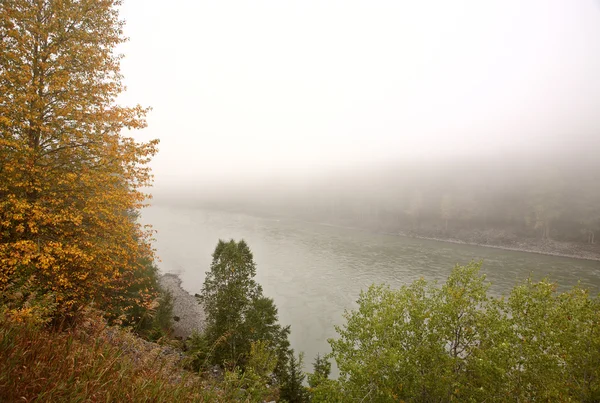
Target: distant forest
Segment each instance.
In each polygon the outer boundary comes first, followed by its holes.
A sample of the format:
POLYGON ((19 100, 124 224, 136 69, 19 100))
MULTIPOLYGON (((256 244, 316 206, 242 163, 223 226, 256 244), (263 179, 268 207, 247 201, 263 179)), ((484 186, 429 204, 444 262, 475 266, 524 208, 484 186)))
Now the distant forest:
POLYGON ((385 232, 449 239, 482 244, 519 247, 564 242, 574 244, 589 251, 599 251, 600 215, 600 165, 594 156, 571 157, 552 155, 545 158, 528 158, 522 154, 517 157, 507 156, 490 160, 471 158, 464 161, 439 162, 434 164, 404 164, 324 175, 315 180, 300 183, 282 180, 264 185, 233 188, 216 192, 209 190, 201 196, 201 206, 262 214, 277 215, 333 224, 351 226, 385 232))

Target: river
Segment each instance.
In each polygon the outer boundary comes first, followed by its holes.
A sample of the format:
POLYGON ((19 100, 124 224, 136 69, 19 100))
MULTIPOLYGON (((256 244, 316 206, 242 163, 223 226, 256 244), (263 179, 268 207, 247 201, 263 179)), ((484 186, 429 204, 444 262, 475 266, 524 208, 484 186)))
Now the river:
POLYGON ((556 282, 564 289, 580 283, 594 293, 600 292, 600 262, 567 258, 379 234, 357 230, 283 219, 274 219, 227 212, 196 209, 153 206, 143 211, 142 222, 150 224, 158 231, 154 245, 161 260, 159 266, 162 272, 179 274, 184 289, 193 294, 199 293, 211 260, 211 255, 219 239, 245 239, 252 250, 257 267, 257 281, 263 286, 264 294, 274 299, 279 311, 280 324, 291 325, 291 342, 293 349, 306 353, 305 364, 307 370, 316 354, 330 352, 327 339, 336 335, 334 325, 343 323, 343 310, 354 308, 359 292, 373 283, 386 283, 398 287, 420 278, 443 281, 456 263, 463 264, 473 260, 483 260, 483 272, 492 284, 490 291, 494 294, 506 294, 517 282, 531 276, 535 281, 547 277, 556 282))

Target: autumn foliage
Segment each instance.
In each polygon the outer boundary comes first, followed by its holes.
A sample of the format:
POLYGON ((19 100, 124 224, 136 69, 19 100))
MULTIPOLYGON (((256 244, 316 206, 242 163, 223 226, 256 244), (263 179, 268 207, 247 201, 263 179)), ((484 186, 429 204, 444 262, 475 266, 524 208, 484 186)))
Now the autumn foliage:
POLYGON ((129 306, 149 304, 154 297, 153 291, 138 286, 135 293, 128 292, 140 276, 135 274, 154 257, 149 242, 150 233, 136 222, 136 211, 143 206, 146 197, 141 188, 150 184, 152 177, 147 164, 156 151, 157 140, 139 144, 122 134, 123 130, 144 128, 146 110, 140 106, 123 107, 116 104, 116 98, 123 90, 119 66, 121 57, 115 53, 115 47, 125 40, 116 7, 121 3, 117 0, 3 0, 0 4, 0 292, 22 288, 27 294, 52 295, 60 312, 69 312, 93 300, 99 308, 118 314, 129 306))

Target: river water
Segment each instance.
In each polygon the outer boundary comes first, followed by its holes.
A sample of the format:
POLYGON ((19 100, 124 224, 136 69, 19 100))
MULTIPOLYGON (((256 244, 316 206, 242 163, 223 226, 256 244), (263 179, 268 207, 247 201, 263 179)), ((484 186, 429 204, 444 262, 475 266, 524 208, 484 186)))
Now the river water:
POLYGON ((373 283, 386 283, 398 287, 420 278, 443 281, 456 263, 463 264, 473 260, 483 260, 483 272, 492 284, 491 294, 506 294, 517 282, 531 276, 535 281, 547 277, 565 289, 579 282, 595 294, 600 291, 600 262, 589 261, 426 240, 422 240, 284 219, 273 219, 220 211, 152 206, 143 211, 142 222, 150 224, 158 231, 154 245, 161 260, 159 266, 162 272, 178 274, 182 280, 182 286, 192 294, 200 292, 205 276, 211 262, 211 254, 219 239, 245 239, 252 250, 257 267, 257 281, 263 286, 264 294, 274 299, 279 311, 280 324, 291 324, 291 343, 293 348, 306 354, 305 365, 307 370, 316 354, 330 352, 327 339, 336 335, 334 325, 343 323, 342 312, 355 307, 359 293, 373 283))

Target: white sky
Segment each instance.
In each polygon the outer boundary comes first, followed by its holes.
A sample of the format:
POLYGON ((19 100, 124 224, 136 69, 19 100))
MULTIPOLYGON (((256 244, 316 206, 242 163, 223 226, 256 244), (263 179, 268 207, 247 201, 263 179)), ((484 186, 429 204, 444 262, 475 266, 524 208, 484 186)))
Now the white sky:
POLYGON ((600 138, 600 0, 362 0, 294 0, 235 1, 225 0, 126 0, 121 12, 130 41, 120 49, 126 56, 121 67, 128 90, 120 102, 154 107, 147 127, 138 139, 161 138, 160 152, 153 162, 157 186, 170 181, 238 175, 244 178, 263 175, 317 173, 335 167, 426 156, 537 150, 600 138))

